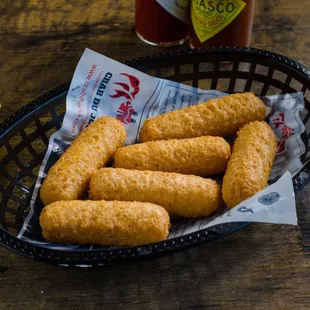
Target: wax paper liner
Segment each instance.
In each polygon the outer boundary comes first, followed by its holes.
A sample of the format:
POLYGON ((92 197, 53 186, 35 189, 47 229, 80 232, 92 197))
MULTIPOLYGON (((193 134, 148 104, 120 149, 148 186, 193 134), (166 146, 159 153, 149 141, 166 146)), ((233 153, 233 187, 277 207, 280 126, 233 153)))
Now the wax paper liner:
MULTIPOLYGON (((86 126, 99 117, 105 115, 115 117, 123 123, 126 129, 128 136, 126 144, 138 143, 138 135, 144 120, 171 111, 203 102, 226 95, 225 93, 213 90, 202 90, 168 80, 153 77, 104 56, 87 48, 80 60, 76 69, 67 95, 66 106, 66 112, 62 127, 50 137, 48 149, 41 166, 31 201, 30 211, 18 236, 30 242, 51 248, 79 250, 92 249, 94 246, 81 246, 52 244, 44 241, 39 223, 39 218, 43 205, 39 197, 39 189, 48 171, 70 144, 86 126)), ((302 93, 289 94, 272 96, 262 98, 267 107, 266 121, 270 124, 279 140, 278 151, 270 179, 272 183, 283 175, 281 179, 258 194, 239 205, 240 210, 235 208, 227 213, 223 211, 212 217, 197 219, 187 219, 173 218, 171 231, 168 238, 178 237, 204 228, 219 225, 213 221, 240 222, 253 221, 280 223, 296 225, 294 194, 291 176, 302 167, 299 157, 306 151, 301 136, 305 129, 298 112, 304 108, 304 99, 302 93), (271 207, 264 208, 261 202, 278 199, 271 207), (279 217, 273 216, 278 212, 279 217), (282 213, 279 209, 287 211, 282 213), (250 209, 253 211, 241 211, 250 209)))

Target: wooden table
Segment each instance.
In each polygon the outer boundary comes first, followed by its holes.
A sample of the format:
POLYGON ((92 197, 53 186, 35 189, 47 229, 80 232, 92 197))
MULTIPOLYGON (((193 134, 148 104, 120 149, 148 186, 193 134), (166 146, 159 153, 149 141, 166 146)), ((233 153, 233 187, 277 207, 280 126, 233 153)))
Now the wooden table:
MULTIPOLYGON (((256 224, 220 240, 181 252, 155 259, 127 265, 95 269, 73 269, 59 268, 20 257, 4 249, 0 248, 0 309, 36 309, 43 308, 50 309, 83 308, 92 309, 113 309, 117 308, 132 309, 208 308, 213 309, 310 309, 310 263, 304 244, 309 236, 305 230, 302 234, 294 227, 263 224, 256 224)), ((25 1, 1 1, 0 6, 0 101, 2 105, 0 117, 1 122, 19 108, 43 93, 71 79, 76 65, 86 46, 119 61, 168 50, 145 45, 134 34, 134 1, 98 1, 91 0, 65 1, 29 0, 25 1)), ((304 0, 257 0, 252 46, 285 54, 310 67, 310 14, 308 1, 304 0)), ((297 195, 297 207, 304 208, 309 202, 310 186, 297 195)))

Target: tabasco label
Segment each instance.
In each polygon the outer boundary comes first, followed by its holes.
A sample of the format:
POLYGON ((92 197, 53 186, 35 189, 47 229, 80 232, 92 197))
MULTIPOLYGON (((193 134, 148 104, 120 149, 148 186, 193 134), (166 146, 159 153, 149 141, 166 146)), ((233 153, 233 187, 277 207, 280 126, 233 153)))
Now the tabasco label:
POLYGON ((194 29, 200 41, 204 42, 218 33, 231 23, 240 13, 242 11, 246 4, 243 0, 215 0, 211 1, 205 0, 192 0, 191 9, 191 17, 194 29))

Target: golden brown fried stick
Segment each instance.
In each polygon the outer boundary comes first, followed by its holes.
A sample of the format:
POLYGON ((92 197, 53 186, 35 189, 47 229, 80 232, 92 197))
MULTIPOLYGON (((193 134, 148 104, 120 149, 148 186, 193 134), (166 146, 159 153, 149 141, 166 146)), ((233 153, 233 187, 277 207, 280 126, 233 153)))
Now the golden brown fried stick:
POLYGON ((210 100, 204 103, 163 114, 145 121, 140 132, 140 141, 143 142, 158 140, 179 139, 203 136, 209 135, 227 137, 235 134, 239 128, 250 122, 258 120, 262 121, 265 117, 266 109, 263 102, 252 93, 241 93, 210 100))
POLYGON ((51 242, 61 243, 82 244, 121 245, 140 245, 165 240, 169 232, 170 222, 168 213, 162 207, 150 203, 132 202, 108 201, 76 201, 59 201, 51 204, 44 208, 40 216, 40 223, 42 230, 44 239, 51 242))
POLYGON ((246 125, 240 129, 232 151, 231 159, 229 161, 223 181, 222 191, 224 200, 228 207, 231 208, 235 206, 247 198, 253 195, 257 192, 265 188, 267 184, 269 176, 275 156, 277 147, 277 140, 272 130, 267 123, 257 121, 246 125))
POLYGON ((155 141, 131 145, 123 147, 117 150, 114 157, 114 167, 121 168, 141 170, 150 170, 154 171, 175 172, 185 174, 191 174, 201 176, 206 176, 223 172, 225 170, 230 154, 230 146, 222 137, 203 136, 203 137, 184 139, 179 140, 174 139, 163 141, 155 141))
POLYGON ((43 183, 40 192, 40 196, 43 203, 47 205, 55 201, 64 200, 73 200, 81 198, 84 193, 87 192, 90 177, 93 172, 106 164, 110 161, 117 148, 123 145, 126 138, 126 132, 123 125, 117 119, 110 117, 101 117, 87 127, 73 142, 56 163, 49 171, 47 176, 43 183))
POLYGON ((170 215, 186 217, 201 217, 210 215, 219 207, 221 200, 221 193, 219 185, 214 181, 210 179, 205 179, 197 176, 155 171, 150 171, 130 170, 118 168, 102 168, 93 174, 90 183, 90 189, 89 193, 92 200, 110 200, 133 201, 150 202, 160 205, 166 209, 170 215))

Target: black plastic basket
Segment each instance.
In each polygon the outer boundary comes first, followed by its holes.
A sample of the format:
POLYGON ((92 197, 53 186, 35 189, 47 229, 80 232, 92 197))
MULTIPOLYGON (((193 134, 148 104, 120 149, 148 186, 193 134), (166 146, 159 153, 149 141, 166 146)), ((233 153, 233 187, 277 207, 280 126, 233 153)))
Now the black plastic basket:
MULTIPOLYGON (((65 109, 65 100, 70 83, 66 83, 49 92, 23 107, 0 125, 0 244, 17 253, 36 259, 67 266, 93 266, 102 265, 112 262, 125 262, 148 256, 153 256, 168 252, 174 251, 215 239, 245 226, 248 223, 232 223, 224 230, 203 230, 184 236, 149 245, 134 247, 95 249, 88 251, 53 250, 40 245, 36 245, 16 238, 29 211, 29 203, 40 166, 47 148, 50 135, 61 127, 65 109)), ((296 192, 302 189, 310 180, 310 172, 308 138, 308 126, 310 106, 310 71, 302 65, 286 57, 270 52, 254 49, 231 47, 233 48, 214 48, 178 51, 158 54, 127 61, 126 64, 149 74, 184 83, 204 89, 215 89, 229 93, 251 91, 260 96, 301 91, 305 96, 305 109, 301 116, 306 128, 303 138, 306 145, 307 150, 301 159, 304 164, 303 168, 294 178, 294 187, 296 192)), ((306 217, 304 213, 308 210, 297 210, 299 220, 306 217)), ((303 220, 303 228, 307 223, 303 220)))

